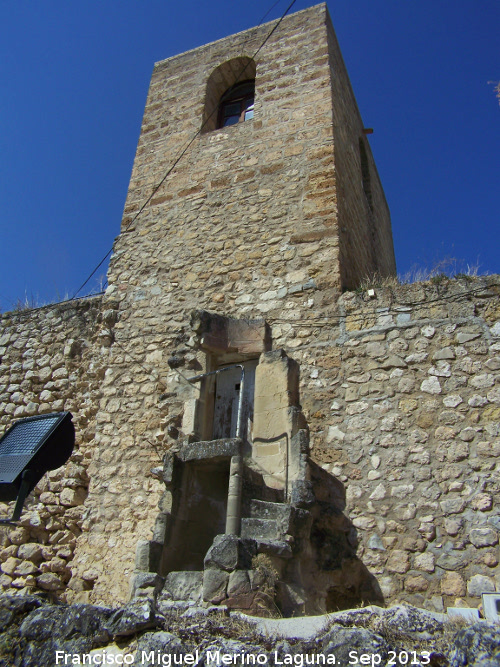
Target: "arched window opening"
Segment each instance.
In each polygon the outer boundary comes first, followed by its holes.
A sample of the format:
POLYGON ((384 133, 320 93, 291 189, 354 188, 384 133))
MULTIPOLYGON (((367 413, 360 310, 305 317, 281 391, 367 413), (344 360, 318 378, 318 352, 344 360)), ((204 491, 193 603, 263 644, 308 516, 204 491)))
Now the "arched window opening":
POLYGON ((244 82, 234 85, 225 92, 220 101, 219 106, 217 126, 219 128, 225 127, 249 120, 253 118, 254 112, 255 80, 246 80, 244 82))
POLYGON ((253 115, 253 101, 255 93, 256 65, 252 59, 246 56, 239 56, 223 63, 213 70, 207 81, 201 132, 206 133, 221 127, 226 127, 250 119, 253 115))

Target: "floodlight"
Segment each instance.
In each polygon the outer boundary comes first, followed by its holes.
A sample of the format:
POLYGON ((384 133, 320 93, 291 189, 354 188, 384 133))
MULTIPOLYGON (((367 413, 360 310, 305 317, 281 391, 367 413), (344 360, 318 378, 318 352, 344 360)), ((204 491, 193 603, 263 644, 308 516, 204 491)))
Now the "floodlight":
POLYGON ((0 501, 8 502, 17 499, 12 519, 1 519, 0 523, 8 523, 19 520, 26 498, 46 472, 58 468, 68 460, 73 450, 75 439, 75 432, 70 411, 25 418, 13 424, 0 440, 0 501))

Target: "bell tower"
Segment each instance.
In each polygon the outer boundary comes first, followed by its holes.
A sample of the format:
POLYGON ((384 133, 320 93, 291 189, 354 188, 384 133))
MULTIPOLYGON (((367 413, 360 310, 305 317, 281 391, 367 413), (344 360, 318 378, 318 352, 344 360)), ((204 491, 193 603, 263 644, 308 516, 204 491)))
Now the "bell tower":
POLYGON ((237 299, 242 288, 239 279, 251 275, 253 295, 279 275, 288 286, 297 272, 323 291, 354 289, 362 279, 375 273, 385 276, 396 273, 389 212, 326 6, 322 4, 286 17, 271 35, 273 24, 266 24, 155 64, 122 225, 123 236, 117 240, 117 249, 137 246, 128 264, 122 259, 113 263, 112 279, 122 270, 134 272, 136 263, 143 254, 153 259, 150 270, 189 287, 191 294, 205 301, 237 299))

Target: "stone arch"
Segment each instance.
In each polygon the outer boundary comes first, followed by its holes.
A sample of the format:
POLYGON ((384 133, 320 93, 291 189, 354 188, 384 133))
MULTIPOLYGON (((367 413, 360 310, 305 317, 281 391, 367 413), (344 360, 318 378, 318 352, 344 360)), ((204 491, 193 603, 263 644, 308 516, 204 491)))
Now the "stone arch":
POLYGON ((220 99, 227 90, 236 84, 248 80, 255 79, 256 73, 256 65, 252 58, 245 56, 240 56, 224 62, 213 71, 207 81, 201 133, 209 132, 217 128, 217 118, 220 99))

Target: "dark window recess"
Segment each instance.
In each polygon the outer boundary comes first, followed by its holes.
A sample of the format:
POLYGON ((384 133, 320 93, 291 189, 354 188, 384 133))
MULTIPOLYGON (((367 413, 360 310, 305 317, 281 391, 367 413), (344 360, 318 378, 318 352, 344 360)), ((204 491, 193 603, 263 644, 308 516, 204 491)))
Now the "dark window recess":
POLYGON ((254 110, 255 80, 248 80, 233 86, 226 91, 219 102, 218 128, 220 128, 236 124, 253 118, 254 110))

